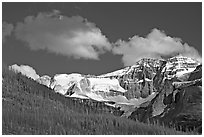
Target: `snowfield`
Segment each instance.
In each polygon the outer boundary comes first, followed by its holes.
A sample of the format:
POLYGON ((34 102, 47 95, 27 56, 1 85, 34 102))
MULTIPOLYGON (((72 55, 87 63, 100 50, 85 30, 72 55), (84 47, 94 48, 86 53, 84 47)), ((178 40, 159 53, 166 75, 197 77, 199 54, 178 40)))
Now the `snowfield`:
POLYGON ((65 95, 70 86, 74 84, 75 83, 79 82, 83 77, 82 78, 81 74, 74 73, 72 74, 56 74, 53 79, 53 81, 50 86, 50 88, 54 89, 55 91, 56 92, 57 92, 64 95, 64 93, 65 95))
POLYGON ((127 91, 121 87, 118 80, 117 79, 103 78, 88 78, 88 79, 90 82, 90 84, 92 91, 100 91, 109 92, 111 90, 122 92, 123 92, 123 93, 127 91))
MULTIPOLYGON (((94 100, 101 101, 111 101, 99 93, 97 92, 100 91, 106 93, 110 92, 110 90, 112 90, 117 92, 121 92, 123 93, 127 91, 121 87, 118 80, 113 78, 113 79, 101 77, 88 77, 86 78, 84 77, 80 74, 58 74, 54 76, 53 80, 54 80, 52 84, 51 83, 51 88, 55 90, 55 92, 65 95, 69 88, 74 84, 75 84, 75 86, 73 90, 74 92, 70 97, 73 97, 85 99, 89 98, 94 100)), ((66 96, 69 97, 67 94, 66 96)))
POLYGON ((69 85, 70 82, 79 82, 83 77, 82 78, 81 74, 74 73, 72 74, 56 74, 53 79, 54 79, 54 81, 52 85, 51 84, 51 88, 54 88, 55 84, 56 85, 66 86, 69 85))

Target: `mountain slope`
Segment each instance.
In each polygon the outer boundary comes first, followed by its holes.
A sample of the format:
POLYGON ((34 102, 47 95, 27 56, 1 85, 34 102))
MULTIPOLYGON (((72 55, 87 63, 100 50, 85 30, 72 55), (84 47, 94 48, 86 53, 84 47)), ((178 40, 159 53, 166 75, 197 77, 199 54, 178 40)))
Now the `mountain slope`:
POLYGON ((5 134, 115 134, 181 134, 186 134, 175 130, 155 125, 148 125, 112 115, 110 112, 118 112, 112 107, 107 107, 104 103, 87 100, 76 99, 72 98, 67 98, 64 96, 53 91, 45 86, 39 84, 34 81, 33 80, 21 75, 20 73, 17 74, 10 71, 4 67, 2 75, 3 79, 2 84, 2 133, 5 134))

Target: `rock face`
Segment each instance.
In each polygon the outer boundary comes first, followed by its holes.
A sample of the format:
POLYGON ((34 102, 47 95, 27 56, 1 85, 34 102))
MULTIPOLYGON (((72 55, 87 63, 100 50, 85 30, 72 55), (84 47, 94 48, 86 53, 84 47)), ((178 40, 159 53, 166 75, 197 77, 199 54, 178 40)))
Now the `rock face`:
POLYGON ((158 67, 160 67, 163 63, 164 62, 163 60, 153 59, 142 59, 134 65, 130 67, 128 71, 123 75, 118 78, 122 87, 127 90, 129 91, 125 93, 125 95, 128 99, 137 98, 145 98, 152 94, 154 92, 153 83, 153 79, 156 74, 158 67))
MULTIPOLYGON (((168 79, 168 71, 163 71, 163 73, 157 72, 160 73, 156 75, 154 79, 154 83, 153 85, 156 90, 157 94, 155 98, 151 100, 151 102, 148 106, 136 108, 131 114, 128 118, 135 119, 145 122, 149 120, 158 120, 161 122, 170 126, 173 126, 181 128, 183 130, 192 130, 196 128, 199 132, 201 132, 202 120, 202 84, 202 66, 198 65, 196 69, 192 72, 189 74, 188 79, 185 79, 185 81, 179 81, 176 76, 171 79, 168 79)), ((162 67, 160 70, 163 69, 162 67)))

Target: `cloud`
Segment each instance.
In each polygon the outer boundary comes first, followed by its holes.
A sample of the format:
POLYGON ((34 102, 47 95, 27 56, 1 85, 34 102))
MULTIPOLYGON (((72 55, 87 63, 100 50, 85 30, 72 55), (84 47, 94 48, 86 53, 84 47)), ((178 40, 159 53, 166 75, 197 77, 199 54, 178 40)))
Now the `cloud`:
POLYGON ((174 56, 179 54, 185 56, 193 58, 199 61, 201 61, 201 57, 198 52, 195 48, 190 46, 186 43, 182 44, 182 43, 181 39, 177 38, 173 38, 169 36, 167 36, 164 32, 157 29, 153 29, 146 37, 147 38, 136 36, 129 38, 129 41, 125 41, 119 40, 116 42, 112 51, 115 54, 123 55, 122 60, 125 66, 132 65, 137 61, 142 58, 149 58, 147 57, 154 58, 160 58, 163 56, 174 56))
POLYGON ((10 36, 14 28, 14 26, 13 25, 6 22, 3 22, 2 25, 2 37, 3 43, 4 43, 7 36, 10 36))
POLYGON ((95 24, 87 21, 88 20, 80 16, 75 16, 69 17, 60 15, 60 11, 56 10, 52 12, 48 13, 42 12, 44 13, 40 13, 36 16, 27 16, 24 20, 24 22, 18 22, 15 31, 15 35, 17 39, 29 43, 27 44, 31 50, 46 50, 49 52, 59 54, 70 57, 71 56, 77 59, 81 58, 88 59, 99 59, 99 55, 111 50, 111 45, 108 40, 101 32, 99 28, 97 28, 95 24))
MULTIPOLYGON (((146 37, 141 37, 136 35, 131 38, 127 41, 119 40, 114 43, 110 43, 106 36, 102 34, 101 30, 93 23, 84 18, 80 16, 75 16, 69 17, 61 15, 60 11, 56 10, 51 11, 53 12, 41 12, 34 16, 27 16, 23 22, 17 22, 14 32, 15 32, 16 39, 26 42, 28 47, 32 50, 45 50, 52 53, 63 55, 69 57, 73 57, 76 59, 84 58, 85 59, 92 59, 99 60, 99 56, 110 50, 114 54, 122 55, 122 60, 125 66, 134 64, 137 61, 142 58, 154 58, 169 57, 180 54, 184 56, 190 57, 201 61, 201 57, 195 48, 191 47, 187 43, 183 43, 181 39, 173 37, 167 36, 164 32, 157 29, 153 29, 146 37)), ((11 35, 8 32, 7 35, 11 35)))
POLYGON ((11 66, 9 66, 9 69, 11 69, 15 71, 15 72, 19 72, 26 76, 31 78, 35 80, 39 78, 41 76, 37 75, 37 74, 35 70, 31 67, 27 65, 23 65, 17 66, 19 65, 15 64, 11 66))

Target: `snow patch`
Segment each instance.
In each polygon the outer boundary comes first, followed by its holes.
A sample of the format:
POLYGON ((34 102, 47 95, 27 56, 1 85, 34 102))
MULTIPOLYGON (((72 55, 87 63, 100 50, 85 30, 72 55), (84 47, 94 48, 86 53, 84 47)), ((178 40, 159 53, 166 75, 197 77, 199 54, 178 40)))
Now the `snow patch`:
MULTIPOLYGON (((142 83, 144 80, 143 79, 138 81, 136 82, 138 83, 142 83)), ((151 82, 149 81, 153 81, 147 78, 145 78, 145 82, 146 81, 151 82)))
POLYGON ((84 99, 90 99, 86 96, 82 95, 74 93, 75 94, 70 95, 72 96, 66 96, 68 97, 72 97, 84 99))
POLYGON ((186 69, 185 69, 182 71, 176 73, 176 76, 179 77, 187 73, 193 72, 196 68, 188 68, 186 69))

